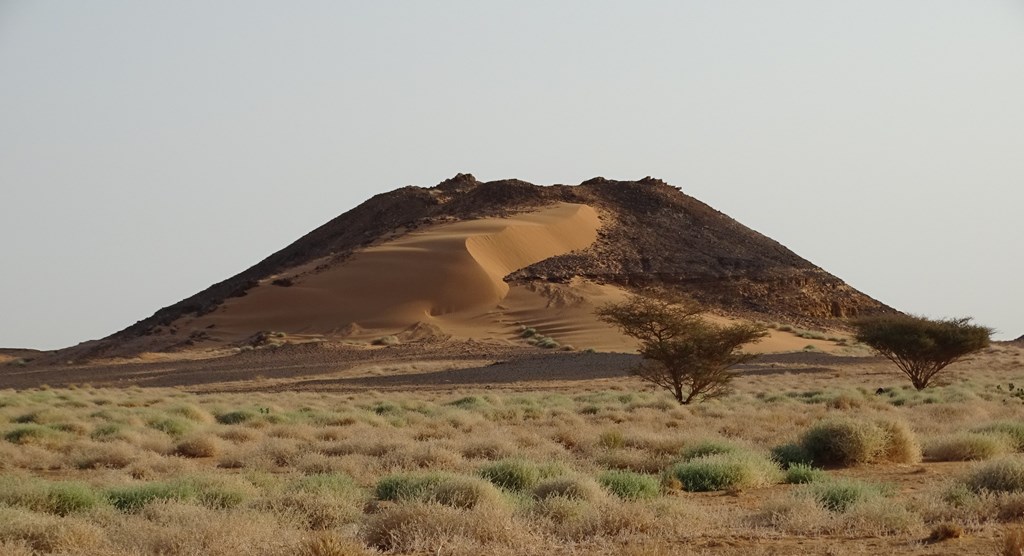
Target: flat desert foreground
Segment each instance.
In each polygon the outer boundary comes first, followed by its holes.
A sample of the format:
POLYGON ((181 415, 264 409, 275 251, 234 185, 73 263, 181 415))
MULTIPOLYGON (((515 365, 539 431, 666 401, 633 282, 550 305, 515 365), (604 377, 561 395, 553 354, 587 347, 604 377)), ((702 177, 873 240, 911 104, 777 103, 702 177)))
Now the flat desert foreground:
POLYGON ((300 344, 260 349, 223 358, 110 361, 102 365, 2 365, 0 399, 0 553, 7 554, 780 554, 996 554, 1024 543, 1018 527, 1024 511, 1024 348, 999 343, 973 359, 950 367, 942 385, 916 392, 886 361, 865 355, 833 355, 816 351, 765 355, 740 369, 735 391, 725 398, 685 407, 627 374, 636 356, 495 347, 488 351, 452 342, 443 352, 415 345, 352 349, 300 344))

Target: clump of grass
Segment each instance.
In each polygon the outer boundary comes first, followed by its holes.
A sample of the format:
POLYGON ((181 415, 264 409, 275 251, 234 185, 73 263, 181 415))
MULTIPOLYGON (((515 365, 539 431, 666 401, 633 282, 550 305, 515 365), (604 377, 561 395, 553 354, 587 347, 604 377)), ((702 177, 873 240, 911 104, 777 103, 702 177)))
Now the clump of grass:
POLYGON ((975 492, 987 491, 992 492, 1024 492, 1024 458, 1017 456, 1008 456, 986 462, 976 467, 967 474, 963 481, 968 488, 975 492))
POLYGON ((883 485, 851 479, 836 479, 829 481, 809 484, 805 488, 805 492, 819 502, 827 509, 834 512, 844 512, 857 503, 887 495, 892 490, 883 485))
POLYGON ((427 474, 399 474, 387 476, 378 481, 375 491, 376 499, 384 501, 406 501, 433 502, 452 507, 467 509, 486 502, 493 502, 501 498, 497 490, 490 483, 472 477, 447 475, 435 473, 427 474))
POLYGON ((782 477, 781 471, 775 462, 758 454, 743 451, 727 452, 697 457, 677 464, 668 469, 668 475, 678 480, 684 489, 692 492, 727 490, 737 490, 767 486, 779 482, 782 477))
POLYGON ((626 471, 613 470, 601 474, 598 479, 599 483, 610 492, 620 498, 630 500, 650 499, 658 495, 660 488, 658 480, 652 476, 626 471))
POLYGON ((13 428, 4 435, 5 440, 12 443, 22 445, 43 443, 54 440, 58 437, 59 433, 53 429, 44 425, 34 424, 25 424, 13 428))
POLYGON ((206 458, 216 456, 220 451, 221 447, 221 443, 217 437, 212 435, 200 435, 185 439, 175 445, 175 453, 181 456, 191 458, 206 458))
POLYGON ((195 477, 187 477, 167 481, 143 483, 112 488, 106 492, 106 498, 114 507, 123 512, 135 512, 152 502, 160 500, 197 501, 210 508, 223 509, 236 507, 248 497, 251 489, 237 483, 209 478, 195 477))
POLYGON ((469 410, 477 410, 489 407, 490 405, 486 400, 478 396, 466 396, 445 404, 462 409, 469 410))
POLYGON ((598 436, 598 445, 605 448, 612 449, 622 448, 625 444, 625 435, 619 430, 605 430, 598 436))
POLYGON ((1005 455, 1011 452, 1013 447, 1009 438, 1002 434, 995 434, 988 432, 962 432, 930 439, 925 445, 923 451, 924 456, 935 461, 959 461, 986 460, 1005 455))
POLYGON ((690 446, 685 447, 680 454, 682 459, 686 461, 706 456, 724 454, 736 453, 740 449, 733 444, 719 440, 702 440, 690 446))
POLYGON ((244 423, 253 419, 258 415, 254 412, 249 410, 237 410, 218 414, 215 417, 218 423, 229 425, 234 425, 244 423))
POLYGON ((832 418, 818 423, 806 431, 800 440, 800 444, 816 464, 846 466, 885 461, 897 463, 912 463, 920 460, 920 448, 912 434, 903 424, 882 421, 876 422, 832 418))
POLYGON ((1024 422, 1004 421, 993 423, 974 429, 974 432, 983 433, 991 433, 1000 434, 1006 436, 1010 441, 1014 450, 1019 452, 1024 451, 1024 422))
POLYGON ((772 458, 781 465, 784 470, 796 465, 810 466, 814 460, 813 456, 800 444, 796 443, 783 444, 772 449, 771 454, 772 458))
POLYGON ((820 469, 814 468, 809 465, 796 463, 789 466, 785 471, 785 482, 788 484, 805 484, 825 481, 828 476, 826 472, 820 469))
POLYGON ((558 477, 541 481, 533 490, 533 497, 539 500, 545 500, 556 497, 572 500, 579 500, 592 502, 603 498, 603 493, 599 485, 591 479, 583 477, 558 477))
POLYGON ((51 513, 63 516, 91 509, 101 502, 101 497, 89 486, 83 483, 71 481, 52 482, 30 477, 9 476, 0 478, 0 505, 16 506, 39 512, 51 513))
POLYGON ((533 488, 539 480, 541 475, 540 469, 531 462, 515 459, 506 459, 483 466, 478 472, 482 477, 497 486, 512 491, 524 491, 533 488))
POLYGON ((170 417, 154 417, 147 422, 148 426, 172 436, 177 437, 181 436, 189 432, 194 426, 187 420, 170 417))

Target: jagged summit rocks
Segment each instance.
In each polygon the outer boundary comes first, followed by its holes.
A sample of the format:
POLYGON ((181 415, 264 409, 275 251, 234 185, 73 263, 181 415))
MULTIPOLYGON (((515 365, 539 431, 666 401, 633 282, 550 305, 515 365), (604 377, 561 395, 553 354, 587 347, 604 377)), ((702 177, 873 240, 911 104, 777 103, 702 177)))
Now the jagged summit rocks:
MULTIPOLYGON (((191 330, 205 315, 224 310, 233 300, 274 284, 275 295, 294 295, 284 304, 303 304, 304 280, 321 273, 331 272, 361 258, 366 251, 455 223, 526 215, 560 206, 584 207, 600 216, 593 238, 532 262, 501 277, 508 286, 585 282, 627 289, 661 284, 682 290, 715 310, 775 320, 826 322, 891 309, 856 290, 771 239, 748 228, 660 179, 647 177, 633 182, 594 177, 575 186, 561 185, 541 186, 515 179, 481 182, 469 173, 460 173, 430 188, 407 186, 374 197, 323 225, 250 268, 169 307, 103 340, 89 343, 88 351, 93 354, 109 353, 137 338, 165 334, 199 341, 216 336, 216 329, 191 330)), ((364 325, 359 322, 338 324, 337 332, 364 325)))

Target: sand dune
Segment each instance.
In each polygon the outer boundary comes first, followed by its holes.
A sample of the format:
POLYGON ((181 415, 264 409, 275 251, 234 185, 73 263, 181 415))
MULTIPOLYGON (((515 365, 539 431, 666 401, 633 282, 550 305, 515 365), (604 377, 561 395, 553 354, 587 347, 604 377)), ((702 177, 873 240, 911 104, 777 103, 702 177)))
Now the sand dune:
POLYGON ((494 308, 508 295, 509 287, 502 279, 513 271, 557 255, 588 247, 596 238, 600 222, 597 211, 586 205, 562 203, 541 210, 508 218, 489 218, 439 225, 363 250, 334 268, 298 277, 291 287, 274 286, 269 279, 243 297, 230 299, 215 312, 187 323, 187 328, 212 330, 214 335, 230 342, 258 330, 273 330, 296 334, 342 335, 358 329, 361 336, 396 330, 441 318, 448 320, 472 319, 494 308))

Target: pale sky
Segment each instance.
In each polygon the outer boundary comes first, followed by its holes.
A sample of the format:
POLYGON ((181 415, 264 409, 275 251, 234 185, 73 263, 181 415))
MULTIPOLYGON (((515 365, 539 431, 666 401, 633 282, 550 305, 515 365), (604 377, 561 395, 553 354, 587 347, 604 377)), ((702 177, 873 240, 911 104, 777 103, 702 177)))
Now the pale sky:
POLYGON ((541 184, 576 183, 598 175, 617 180, 657 176, 766 235, 863 291, 901 310, 936 317, 972 315, 1007 339, 1024 334, 1024 4, 1018 0, 734 0, 622 2, 281 1, 0 0, 0 251, 0 347, 58 348, 105 336, 248 267, 374 194, 406 185, 430 186, 461 171, 485 180, 514 177, 541 184))

